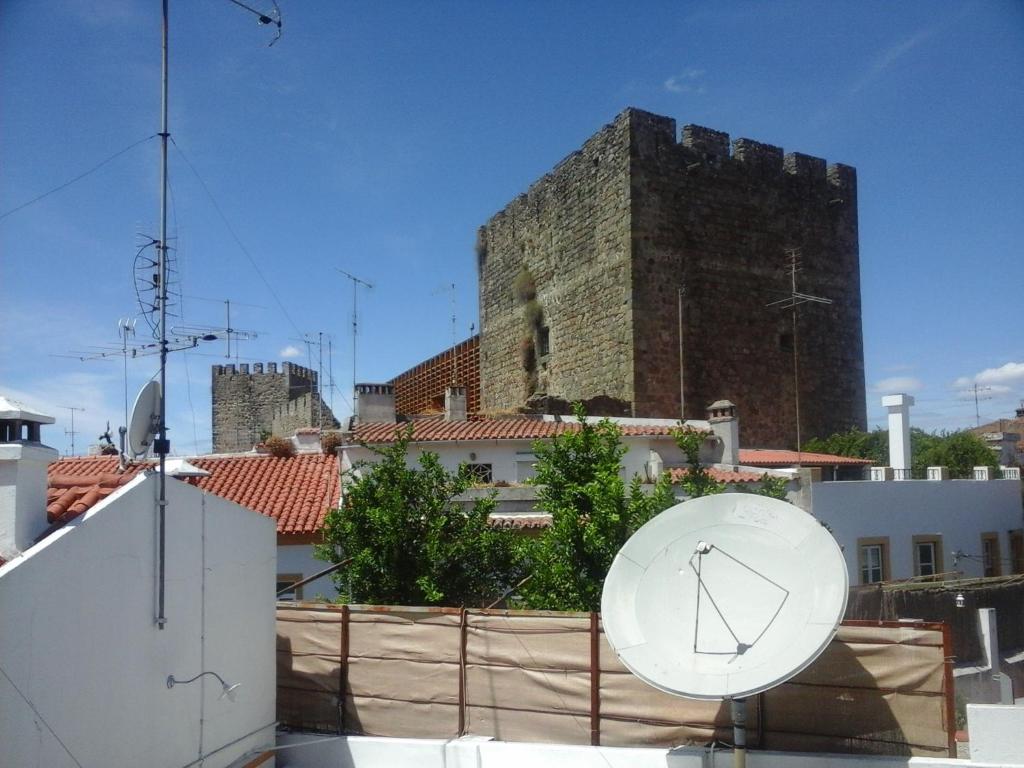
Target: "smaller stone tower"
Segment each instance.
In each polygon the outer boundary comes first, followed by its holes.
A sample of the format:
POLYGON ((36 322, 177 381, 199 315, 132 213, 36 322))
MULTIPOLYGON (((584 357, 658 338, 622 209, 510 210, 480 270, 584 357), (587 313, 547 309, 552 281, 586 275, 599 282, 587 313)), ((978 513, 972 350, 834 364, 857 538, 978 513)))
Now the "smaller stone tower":
POLYGON ((227 453, 248 451, 267 434, 286 436, 303 427, 320 426, 322 417, 323 428, 338 428, 339 424, 327 404, 322 402, 318 388, 318 375, 316 371, 288 362, 281 363, 269 362, 265 368, 263 363, 243 364, 213 365, 212 370, 212 449, 214 453, 227 453))

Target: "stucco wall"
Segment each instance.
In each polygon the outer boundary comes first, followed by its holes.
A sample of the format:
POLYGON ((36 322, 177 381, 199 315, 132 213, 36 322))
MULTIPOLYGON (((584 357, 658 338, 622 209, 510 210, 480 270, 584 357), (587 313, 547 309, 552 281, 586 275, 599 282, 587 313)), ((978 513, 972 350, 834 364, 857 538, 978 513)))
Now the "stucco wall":
MULTIPOLYGON (((411 445, 407 455, 407 466, 415 466, 422 452, 432 452, 438 454, 442 465, 451 471, 456 471, 462 462, 492 464, 492 481, 521 482, 519 463, 530 463, 534 461, 533 440, 476 440, 451 443, 431 442, 411 445)), ((623 437, 622 442, 628 449, 622 461, 624 479, 631 480, 635 473, 645 478, 645 466, 651 450, 656 450, 666 466, 683 466, 686 459, 671 437, 652 438, 646 437, 623 437)), ((352 462, 366 461, 375 459, 373 452, 360 446, 349 446, 342 449, 342 472, 348 469, 352 462)))
MULTIPOLYGON (((277 574, 300 574, 305 578, 330 566, 329 562, 316 559, 313 554, 314 546, 306 543, 305 545, 280 545, 277 550, 277 574)), ((307 584, 302 587, 303 600, 312 600, 320 594, 331 602, 338 596, 330 574, 307 584)))
MULTIPOLYGON (((888 536, 892 579, 908 578, 914 575, 913 535, 942 535, 943 570, 953 570, 952 552, 959 550, 978 557, 981 553, 981 532, 998 532, 1002 558, 1009 557, 1009 542, 1007 531, 1022 528, 1021 483, 1015 480, 953 480, 949 481, 849 481, 816 483, 810 486, 810 511, 829 526, 844 551, 852 584, 861 584, 857 545, 858 538, 888 536)), ((961 559, 956 567, 969 577, 983 576, 982 563, 977 559, 961 559)))
POLYGON ((0 741, 3 765, 75 766, 183 766, 229 742, 253 734, 204 761, 207 767, 225 766, 250 749, 272 743, 275 714, 275 633, 274 624, 275 522, 180 481, 168 480, 165 630, 156 628, 156 475, 142 476, 0 570, 0 741), (210 677, 168 690, 165 678, 187 679, 205 670, 215 671, 231 683, 241 683, 235 702, 219 698, 222 686, 210 677))

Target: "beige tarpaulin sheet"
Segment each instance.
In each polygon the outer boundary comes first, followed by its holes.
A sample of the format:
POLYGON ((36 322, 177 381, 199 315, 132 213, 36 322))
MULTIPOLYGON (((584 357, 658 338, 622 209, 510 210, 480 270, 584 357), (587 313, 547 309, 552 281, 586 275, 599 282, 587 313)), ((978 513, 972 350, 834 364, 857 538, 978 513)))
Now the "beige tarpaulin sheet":
MULTIPOLYGON (((278 716, 283 725, 309 730, 409 737, 453 737, 462 734, 486 735, 503 740, 627 746, 671 746, 731 740, 731 723, 728 703, 689 700, 665 694, 643 683, 620 664, 590 614, 318 605, 278 607, 278 716)), ((857 752, 942 756, 949 754, 950 685, 941 624, 844 625, 821 657, 793 680, 748 701, 748 741, 752 746, 778 750, 857 752)))

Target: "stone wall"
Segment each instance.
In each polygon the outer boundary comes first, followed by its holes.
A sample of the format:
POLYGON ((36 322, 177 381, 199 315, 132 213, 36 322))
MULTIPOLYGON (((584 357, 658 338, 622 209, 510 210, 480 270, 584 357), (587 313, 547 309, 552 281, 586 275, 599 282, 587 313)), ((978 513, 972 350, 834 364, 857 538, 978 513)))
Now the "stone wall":
POLYGON ((866 425, 855 169, 841 165, 826 166, 826 161, 741 138, 730 144, 728 135, 696 126, 685 126, 680 144, 675 141, 675 122, 667 118, 634 112, 631 174, 634 343, 637 365, 635 410, 641 415, 679 416, 679 288, 683 288, 683 361, 687 417, 701 418, 708 403, 722 397, 735 402, 743 422, 743 441, 746 446, 796 447, 792 311, 771 304, 791 292, 788 249, 799 249, 798 291, 830 299, 833 304, 805 303, 798 308, 797 345, 799 356, 802 440, 866 425))
POLYGON ((831 298, 832 305, 805 304, 800 308, 796 342, 800 357, 802 438, 866 424, 857 231, 856 175, 853 169, 754 142, 696 126, 687 126, 678 142, 673 120, 629 108, 486 224, 479 238, 482 406, 483 410, 562 410, 571 400, 589 400, 591 413, 677 418, 680 414, 679 290, 683 288, 683 362, 687 418, 703 417, 707 404, 722 397, 734 401, 742 418, 744 446, 782 447, 795 445, 792 324, 789 310, 765 306, 790 292, 786 249, 800 248, 799 291, 831 298), (516 280, 525 267, 534 281, 543 324, 531 326, 526 305, 516 297, 516 280), (551 352, 528 371, 520 345, 545 327, 551 352))
POLYGON ((611 123, 490 220, 480 234, 478 255, 481 325, 480 360, 482 409, 489 412, 521 409, 530 398, 547 395, 548 400, 605 398, 608 411, 628 415, 633 396, 629 213, 629 123, 621 119, 611 123), (523 344, 537 344, 537 329, 528 322, 525 303, 516 297, 515 282, 524 269, 533 278, 541 326, 548 328, 549 355, 536 354, 532 366, 524 366, 523 344))
MULTIPOLYGON (((317 398, 317 372, 289 362, 279 364, 271 362, 265 366, 261 363, 247 364, 212 365, 212 449, 214 453, 231 453, 251 450, 264 431, 274 433, 274 418, 292 402, 304 396, 317 398)), ((316 411, 311 405, 305 409, 310 415, 305 424, 296 422, 296 426, 317 426, 316 411)), ((325 403, 325 424, 337 425, 325 403)))

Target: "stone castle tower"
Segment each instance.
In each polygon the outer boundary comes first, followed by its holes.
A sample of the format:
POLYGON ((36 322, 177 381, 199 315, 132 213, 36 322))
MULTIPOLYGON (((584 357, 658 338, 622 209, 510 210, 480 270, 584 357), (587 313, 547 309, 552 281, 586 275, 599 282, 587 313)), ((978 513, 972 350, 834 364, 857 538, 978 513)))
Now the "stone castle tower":
POLYGON ((319 394, 317 372, 289 362, 283 362, 279 373, 277 363, 269 362, 265 369, 262 363, 246 364, 214 365, 212 369, 212 449, 214 453, 228 453, 248 451, 267 433, 282 436, 291 436, 297 428, 321 426, 321 408, 323 428, 338 428, 339 424, 327 404, 322 402, 319 394))
POLYGON ((722 398, 735 402, 742 417, 745 446, 796 447, 794 344, 798 355, 802 439, 866 425, 860 290, 856 170, 746 139, 731 141, 726 133, 688 124, 677 141, 675 120, 629 108, 482 226, 478 239, 481 404, 483 412, 529 409, 557 412, 582 399, 594 414, 678 418, 702 418, 707 404, 722 398), (791 287, 787 252, 799 248, 798 291, 831 299, 832 303, 801 306, 795 341, 790 310, 767 305, 789 295, 791 287))

